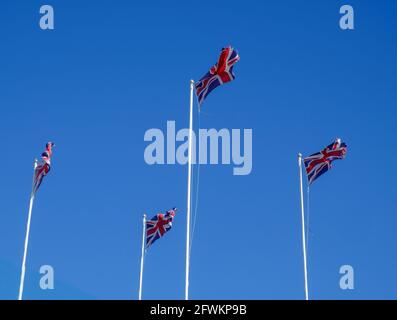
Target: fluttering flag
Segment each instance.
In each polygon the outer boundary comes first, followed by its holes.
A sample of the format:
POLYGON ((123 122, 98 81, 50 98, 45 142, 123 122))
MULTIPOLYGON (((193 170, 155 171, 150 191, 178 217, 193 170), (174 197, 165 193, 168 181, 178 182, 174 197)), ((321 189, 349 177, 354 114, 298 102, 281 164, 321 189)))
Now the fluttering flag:
POLYGON ((46 145, 46 150, 42 153, 41 157, 42 159, 42 163, 38 164, 36 168, 34 174, 33 189, 33 194, 35 194, 40 186, 43 180, 43 178, 47 175, 50 170, 51 164, 52 149, 54 145, 54 143, 49 141, 46 145))
POLYGON ((347 151, 347 145, 339 139, 336 139, 334 142, 321 151, 304 158, 304 163, 309 182, 309 184, 313 183, 316 179, 326 172, 331 169, 332 161, 339 159, 344 159, 346 155, 347 151))
POLYGON ((195 84, 196 92, 200 106, 210 92, 217 87, 223 84, 231 81, 235 79, 233 72, 233 66, 240 58, 236 50, 230 46, 222 49, 218 62, 195 84))
POLYGON ((146 249, 150 246, 172 228, 172 223, 176 213, 177 208, 174 208, 166 212, 166 214, 159 213, 150 220, 146 220, 146 249))

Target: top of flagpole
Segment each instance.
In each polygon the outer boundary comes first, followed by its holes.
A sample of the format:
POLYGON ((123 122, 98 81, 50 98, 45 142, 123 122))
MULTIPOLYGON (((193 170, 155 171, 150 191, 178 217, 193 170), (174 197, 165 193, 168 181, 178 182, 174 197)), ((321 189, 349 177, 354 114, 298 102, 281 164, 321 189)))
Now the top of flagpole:
POLYGON ((302 157, 303 157, 301 153, 299 151, 298 156, 298 161, 299 165, 301 165, 302 157))

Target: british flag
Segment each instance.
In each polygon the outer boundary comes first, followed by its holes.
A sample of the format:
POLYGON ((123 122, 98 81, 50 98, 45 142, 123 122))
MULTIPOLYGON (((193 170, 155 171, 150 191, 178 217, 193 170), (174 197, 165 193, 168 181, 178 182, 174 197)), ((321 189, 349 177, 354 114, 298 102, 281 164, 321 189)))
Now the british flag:
POLYGON ((233 66, 240 58, 236 50, 230 46, 222 49, 219 59, 217 64, 216 64, 195 84, 196 92, 200 106, 210 92, 217 87, 225 83, 232 81, 235 77, 233 73, 233 66))
POLYGON ((52 149, 54 145, 54 143, 49 141, 46 145, 46 150, 42 153, 41 157, 42 159, 42 163, 38 164, 35 169, 34 176, 34 178, 32 190, 33 194, 35 194, 40 186, 42 182, 44 177, 47 175, 50 170, 51 163, 52 149))
POLYGON ((168 231, 172 228, 172 224, 177 208, 174 208, 166 212, 166 214, 159 213, 150 220, 146 220, 146 249, 150 246, 157 240, 163 236, 168 231))
POLYGON ((334 160, 340 159, 344 159, 346 155, 347 151, 347 145, 340 140, 342 139, 336 139, 334 142, 321 151, 313 154, 311 156, 304 158, 304 163, 309 182, 309 184, 313 183, 316 179, 326 172, 331 169, 331 165, 334 160))

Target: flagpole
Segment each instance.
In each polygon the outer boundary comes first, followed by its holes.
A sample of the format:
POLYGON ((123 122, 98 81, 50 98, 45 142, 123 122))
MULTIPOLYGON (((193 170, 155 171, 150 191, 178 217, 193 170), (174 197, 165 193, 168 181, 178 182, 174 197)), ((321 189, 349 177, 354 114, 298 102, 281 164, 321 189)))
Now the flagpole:
POLYGON ((300 184, 300 191, 301 209, 302 231, 302 243, 303 247, 304 269, 304 273, 305 293, 305 299, 309 301, 308 288, 307 266, 306 246, 305 227, 304 201, 303 194, 302 168, 302 155, 300 152, 298 155, 299 166, 300 184))
POLYGON ((145 247, 145 242, 146 224, 146 214, 144 214, 143 217, 143 224, 142 241, 141 258, 140 273, 139 292, 139 300, 142 300, 142 289, 143 271, 144 265, 145 247))
POLYGON ((191 176, 192 154, 192 143, 193 121, 193 98, 194 80, 190 80, 190 105, 189 128, 189 133, 188 156, 188 178, 187 201, 187 219, 186 242, 186 257, 185 290, 185 300, 188 300, 189 296, 189 274, 190 252, 190 224, 191 202, 191 176))
MULTIPOLYGON (((21 273, 20 280, 20 286, 19 291, 18 300, 22 300, 24 287, 24 283, 26 268, 26 261, 28 246, 29 237, 31 220, 33 206, 34 200, 33 183, 32 184, 32 189, 30 199, 29 208, 28 219, 27 223, 25 240, 24 249, 24 253, 23 257, 21 273)), ((34 163, 34 167, 33 180, 34 182, 34 177, 36 168, 38 163, 37 159, 35 159, 34 163)))

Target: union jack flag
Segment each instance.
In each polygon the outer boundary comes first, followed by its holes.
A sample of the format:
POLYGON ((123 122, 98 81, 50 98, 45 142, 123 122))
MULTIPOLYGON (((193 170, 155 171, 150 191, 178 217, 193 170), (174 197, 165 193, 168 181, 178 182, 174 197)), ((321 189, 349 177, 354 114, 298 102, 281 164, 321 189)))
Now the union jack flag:
POLYGON ((331 169, 331 165, 334 160, 340 159, 344 159, 346 155, 347 151, 347 145, 340 140, 342 139, 336 139, 334 142, 321 151, 313 154, 311 156, 304 158, 304 163, 309 182, 309 184, 313 183, 316 179, 326 172, 331 169))
POLYGON ((146 249, 150 246, 157 240, 160 238, 168 231, 172 228, 172 224, 177 208, 174 208, 166 212, 166 214, 159 213, 150 220, 146 220, 146 249))
POLYGON ((217 64, 216 64, 195 84, 196 92, 199 102, 200 106, 210 92, 217 87, 225 83, 232 81, 235 77, 233 73, 233 66, 240 58, 236 50, 230 46, 222 49, 219 59, 217 64))
POLYGON ((41 157, 42 159, 42 163, 37 165, 35 169, 34 176, 34 178, 32 190, 33 194, 35 194, 40 186, 43 180, 44 176, 46 176, 50 170, 51 163, 52 149, 53 145, 54 147, 54 143, 50 142, 49 141, 46 145, 46 150, 42 153, 41 157))

